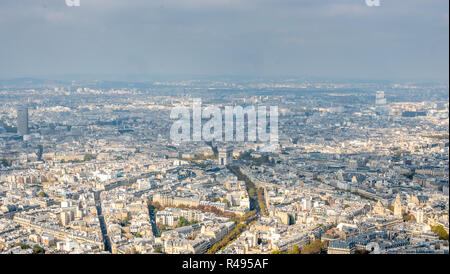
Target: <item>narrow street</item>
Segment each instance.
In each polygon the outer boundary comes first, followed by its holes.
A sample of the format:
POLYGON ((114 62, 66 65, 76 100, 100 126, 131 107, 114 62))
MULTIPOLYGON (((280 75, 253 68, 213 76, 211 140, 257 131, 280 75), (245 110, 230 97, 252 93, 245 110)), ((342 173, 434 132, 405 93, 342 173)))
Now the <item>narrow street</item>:
POLYGON ((156 222, 155 215, 153 209, 153 207, 149 205, 148 207, 150 223, 152 227, 152 232, 154 237, 156 237, 158 236, 158 232, 156 222))
POLYGON ((107 234, 106 224, 105 223, 103 214, 102 216, 102 211, 100 199, 100 195, 101 191, 95 191, 94 194, 94 198, 100 224, 103 240, 105 247, 105 251, 107 251, 111 252, 111 246, 109 237, 107 234))

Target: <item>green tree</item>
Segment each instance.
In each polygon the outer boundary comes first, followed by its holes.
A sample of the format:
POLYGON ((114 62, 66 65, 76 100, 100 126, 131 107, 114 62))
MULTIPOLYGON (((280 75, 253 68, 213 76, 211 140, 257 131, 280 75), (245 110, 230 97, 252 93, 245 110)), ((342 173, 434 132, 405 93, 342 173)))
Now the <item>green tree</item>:
POLYGON ((45 254, 45 250, 41 247, 38 245, 34 245, 33 248, 33 254, 45 254))
POLYGON ((155 252, 158 253, 164 253, 161 246, 157 246, 155 249, 155 252))
POLYGON ((415 221, 415 216, 412 214, 404 214, 403 216, 403 220, 406 222, 413 221, 415 221))
POLYGON ((256 193, 254 188, 249 188, 248 192, 249 196, 253 198, 253 196, 254 198, 256 193))
POLYGON ((272 251, 271 254, 286 254, 282 252, 277 250, 278 251, 272 251))
POLYGON ((95 157, 94 156, 90 154, 86 154, 85 156, 84 154, 84 161, 89 161, 95 159, 95 157))
POLYGON ((235 239, 245 230, 247 226, 243 223, 240 223, 236 225, 236 226, 231 232, 220 241, 214 245, 211 249, 206 252, 206 254, 213 254, 225 247, 232 241, 235 239))
POLYGON ((223 198, 222 200, 223 204, 224 202, 228 207, 231 206, 230 202, 225 198, 223 198))
POLYGON ((430 226, 432 231, 438 235, 439 237, 439 239, 448 241, 449 239, 449 235, 442 225, 439 225, 435 226, 430 226))
POLYGON ((185 217, 181 216, 178 221, 176 227, 179 227, 188 226, 190 223, 185 217))
POLYGON ((320 254, 325 248, 325 243, 322 243, 320 239, 317 239, 313 241, 313 242, 306 246, 301 250, 301 254, 320 254))
POLYGON ((123 227, 127 226, 130 220, 128 216, 127 216, 122 220, 121 225, 123 227))
POLYGON ((32 247, 27 244, 21 243, 17 243, 13 246, 20 246, 22 250, 23 249, 28 249, 32 247))

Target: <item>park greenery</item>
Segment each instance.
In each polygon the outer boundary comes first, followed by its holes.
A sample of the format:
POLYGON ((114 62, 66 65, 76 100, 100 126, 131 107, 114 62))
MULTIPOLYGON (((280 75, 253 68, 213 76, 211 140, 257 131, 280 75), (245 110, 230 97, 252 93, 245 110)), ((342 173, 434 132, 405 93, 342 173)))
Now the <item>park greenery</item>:
POLYGON ((45 250, 41 247, 38 245, 34 245, 33 248, 33 254, 45 254, 45 250))

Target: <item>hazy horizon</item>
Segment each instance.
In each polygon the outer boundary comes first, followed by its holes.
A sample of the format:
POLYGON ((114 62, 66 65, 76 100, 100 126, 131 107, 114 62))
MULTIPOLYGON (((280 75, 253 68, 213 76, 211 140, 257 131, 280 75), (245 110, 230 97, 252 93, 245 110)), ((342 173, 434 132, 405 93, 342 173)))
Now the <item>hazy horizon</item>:
POLYGON ((108 75, 112 76, 137 75, 194 75, 213 77, 226 75, 259 77, 278 76, 292 76, 334 79, 367 79, 393 81, 436 81, 448 83, 449 47, 448 0, 414 0, 382 1, 380 7, 368 7, 363 0, 305 1, 189 0, 125 1, 113 0, 80 1, 80 7, 68 7, 63 0, 7 0, 0 3, 0 34, 2 38, 0 45, 0 79, 7 79, 25 77, 43 78, 47 76, 88 75, 108 75))

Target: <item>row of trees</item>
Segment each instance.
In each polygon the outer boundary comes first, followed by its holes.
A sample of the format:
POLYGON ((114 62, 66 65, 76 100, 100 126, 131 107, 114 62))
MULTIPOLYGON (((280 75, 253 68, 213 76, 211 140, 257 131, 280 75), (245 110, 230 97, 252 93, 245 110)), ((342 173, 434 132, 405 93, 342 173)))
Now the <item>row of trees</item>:
POLYGON ((265 200, 264 195, 264 189, 262 188, 256 188, 255 184, 244 174, 240 171, 239 167, 235 166, 228 166, 229 170, 239 178, 237 179, 245 182, 250 201, 250 209, 253 210, 255 209, 262 214, 265 214, 267 209, 266 208, 265 200))
POLYGON ((262 188, 258 188, 256 192, 257 196, 258 203, 260 210, 262 214, 266 213, 266 207, 264 195, 264 189, 262 188))
MULTIPOLYGON (((216 214, 217 216, 226 217, 231 219, 235 219, 238 217, 235 213, 223 211, 218 208, 214 206, 203 205, 193 206, 186 205, 180 204, 182 205, 172 206, 176 208, 198 210, 202 212, 210 212, 216 214)), ((152 202, 148 204, 149 206, 149 210, 153 210, 156 215, 156 212, 162 210, 166 207, 157 202, 152 202)))
POLYGON ((275 164, 275 160, 270 158, 268 155, 262 155, 259 157, 254 157, 251 155, 254 151, 255 150, 250 150, 240 154, 239 159, 242 160, 248 161, 252 161, 253 165, 257 166, 261 166, 263 164, 267 164, 271 165, 275 164))
POLYGON ((244 181, 246 186, 247 192, 249 196, 250 202, 250 207, 251 211, 247 213, 239 219, 235 218, 233 220, 237 223, 235 228, 225 237, 221 241, 217 243, 209 250, 208 250, 207 254, 212 254, 217 252, 225 247, 238 237, 247 227, 247 225, 254 221, 255 217, 258 212, 264 212, 266 209, 264 199, 263 189, 257 189, 252 181, 245 175, 240 171, 239 167, 235 166, 226 166, 230 171, 237 176, 238 180, 244 181))
POLYGON ((93 159, 97 159, 96 158, 94 155, 90 154, 85 154, 83 158, 83 160, 70 160, 66 161, 63 159, 59 162, 64 163, 81 163, 93 160, 93 159))
POLYGON ((213 160, 218 158, 218 155, 214 154, 210 155, 195 155, 192 157, 186 158, 182 158, 182 160, 188 161, 192 162, 202 160, 213 160))
POLYGON ((206 254, 213 254, 229 245, 233 240, 237 239, 242 232, 247 228, 247 225, 251 223, 254 219, 256 215, 256 210, 255 212, 254 210, 247 213, 240 218, 239 219, 235 219, 236 227, 226 236, 220 241, 214 245, 213 246, 210 250, 208 250, 206 254))
POLYGON ((249 196, 250 202, 250 210, 254 210, 255 208, 258 212, 260 210, 259 206, 257 202, 258 199, 257 196, 256 188, 253 182, 244 174, 240 171, 239 167, 235 166, 227 166, 230 171, 235 175, 237 176, 238 180, 246 182, 245 183, 247 192, 249 196))
POLYGON ((206 254, 213 254, 225 247, 234 240, 239 237, 240 234, 246 229, 247 225, 244 223, 238 223, 234 229, 226 236, 220 241, 218 243, 214 244, 212 248, 207 251, 206 254))

